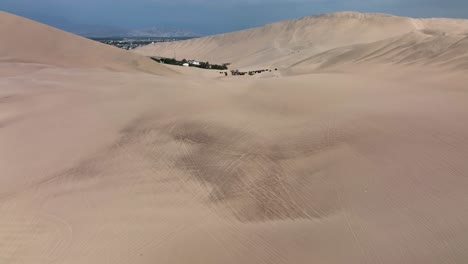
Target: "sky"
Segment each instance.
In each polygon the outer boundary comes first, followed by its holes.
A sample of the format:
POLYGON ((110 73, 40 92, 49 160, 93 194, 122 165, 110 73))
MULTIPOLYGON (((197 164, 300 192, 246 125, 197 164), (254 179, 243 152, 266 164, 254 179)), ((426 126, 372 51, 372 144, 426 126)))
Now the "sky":
POLYGON ((233 31, 258 26, 277 21, 325 13, 344 11, 376 12, 415 17, 443 17, 468 18, 468 0, 223 0, 219 1, 211 0, 0 0, 0 10, 16 14, 69 31, 79 31, 83 29, 100 27, 104 29, 142 29, 154 27, 175 28, 189 31, 204 35, 214 34, 233 31))

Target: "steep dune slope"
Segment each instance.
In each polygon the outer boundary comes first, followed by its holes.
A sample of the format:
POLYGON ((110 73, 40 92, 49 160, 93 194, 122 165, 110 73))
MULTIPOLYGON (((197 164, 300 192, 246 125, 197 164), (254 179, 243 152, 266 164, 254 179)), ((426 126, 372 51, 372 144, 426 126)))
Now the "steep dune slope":
POLYGON ((30 20, 0 11, 0 34, 3 38, 0 42, 0 62, 32 63, 66 67, 91 68, 104 68, 121 71, 143 71, 158 74, 168 74, 174 72, 165 67, 157 64, 150 60, 141 56, 92 41, 30 20))
MULTIPOLYGON (((266 66, 272 65, 287 68, 299 64, 308 64, 324 63, 324 66, 370 57, 374 58, 376 54, 382 55, 385 51, 385 58, 380 58, 375 62, 413 62, 419 58, 427 60, 456 48, 464 53, 457 42, 463 39, 468 32, 468 20, 446 19, 441 18, 425 19, 417 19, 380 14, 365 14, 353 12, 344 12, 340 13, 314 16, 296 20, 285 21, 247 30, 215 36, 172 43, 159 43, 141 48, 137 52, 146 55, 166 56, 171 57, 176 52, 178 57, 202 59, 219 62, 232 62, 237 67, 266 66)), ((431 62, 442 64, 461 59, 453 52, 451 56, 438 58, 431 62)), ((466 63, 458 61, 456 65, 466 63)))

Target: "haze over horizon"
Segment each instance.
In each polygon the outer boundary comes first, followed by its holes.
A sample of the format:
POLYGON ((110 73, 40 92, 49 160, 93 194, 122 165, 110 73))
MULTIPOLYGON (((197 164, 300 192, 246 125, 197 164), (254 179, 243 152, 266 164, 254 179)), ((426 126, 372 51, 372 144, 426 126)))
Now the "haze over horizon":
POLYGON ((226 1, 222 3, 208 0, 177 0, 173 1, 151 0, 137 0, 133 1, 121 0, 81 0, 45 0, 41 1, 23 0, 2 0, 0 4, 0 10, 26 17, 67 31, 84 35, 88 32, 124 32, 128 30, 142 29, 156 27, 161 28, 182 30, 203 35, 209 35, 239 30, 258 26, 282 20, 291 19, 323 13, 346 11, 371 12, 386 13, 403 16, 416 17, 433 17, 468 18, 468 2, 460 0, 441 1, 437 0, 424 1, 420 0, 398 1, 385 0, 374 3, 361 0, 346 1, 340 0, 325 1, 319 0, 310 1, 300 0, 275 1, 254 0, 226 1))

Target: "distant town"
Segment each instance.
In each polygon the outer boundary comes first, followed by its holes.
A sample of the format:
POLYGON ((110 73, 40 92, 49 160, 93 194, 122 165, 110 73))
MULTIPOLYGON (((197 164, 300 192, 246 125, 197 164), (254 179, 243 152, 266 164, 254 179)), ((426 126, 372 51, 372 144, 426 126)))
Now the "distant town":
POLYGON ((131 50, 139 47, 151 44, 158 42, 170 42, 190 39, 194 37, 137 37, 133 38, 115 37, 108 37, 104 38, 89 38, 99 42, 117 47, 123 49, 127 50, 131 50))

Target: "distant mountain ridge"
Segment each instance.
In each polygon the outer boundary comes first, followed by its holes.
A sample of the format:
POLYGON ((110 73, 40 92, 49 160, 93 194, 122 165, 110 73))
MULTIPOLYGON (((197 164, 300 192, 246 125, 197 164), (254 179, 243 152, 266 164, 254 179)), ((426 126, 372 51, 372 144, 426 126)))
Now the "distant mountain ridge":
POLYGON ((93 27, 89 26, 81 29, 66 30, 72 33, 86 37, 96 38, 111 37, 157 37, 168 38, 199 37, 203 35, 192 32, 180 29, 167 29, 156 27, 145 29, 122 29, 110 27, 105 27, 101 26, 93 27))
POLYGON ((199 37, 203 35, 199 34, 193 32, 180 29, 174 29, 157 27, 153 27, 151 28, 136 30, 132 30, 127 32, 125 36, 130 37, 199 37))
POLYGON ((192 32, 180 29, 168 29, 156 27, 145 29, 135 29, 131 30, 114 28, 96 27, 92 28, 77 30, 72 30, 69 32, 79 35, 87 37, 95 38, 112 37, 150 37, 173 38, 181 38, 188 37, 186 38, 196 37, 200 37, 203 35, 192 32))

